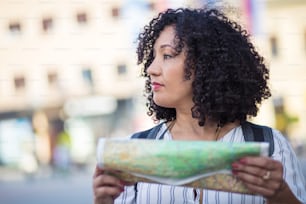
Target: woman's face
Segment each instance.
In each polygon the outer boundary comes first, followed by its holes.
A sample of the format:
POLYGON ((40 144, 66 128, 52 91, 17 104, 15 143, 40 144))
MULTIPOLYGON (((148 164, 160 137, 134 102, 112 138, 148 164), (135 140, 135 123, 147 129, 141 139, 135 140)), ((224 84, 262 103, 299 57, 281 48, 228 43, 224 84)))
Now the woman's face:
POLYGON ((192 105, 192 88, 191 86, 192 80, 184 80, 184 63, 186 58, 185 49, 183 49, 181 53, 177 54, 175 48, 175 30, 173 26, 167 26, 160 34, 153 47, 154 59, 148 68, 147 71, 150 77, 153 94, 153 99, 156 104, 163 107, 171 108, 175 108, 188 106, 188 107, 192 105))

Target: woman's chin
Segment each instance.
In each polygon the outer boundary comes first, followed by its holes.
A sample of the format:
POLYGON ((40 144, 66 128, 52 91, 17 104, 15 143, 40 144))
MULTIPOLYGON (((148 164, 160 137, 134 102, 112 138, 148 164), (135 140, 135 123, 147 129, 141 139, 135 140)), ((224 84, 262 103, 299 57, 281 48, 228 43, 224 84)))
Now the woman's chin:
POLYGON ((172 108, 174 107, 168 104, 170 103, 156 103, 155 101, 155 104, 161 107, 166 108, 172 108))

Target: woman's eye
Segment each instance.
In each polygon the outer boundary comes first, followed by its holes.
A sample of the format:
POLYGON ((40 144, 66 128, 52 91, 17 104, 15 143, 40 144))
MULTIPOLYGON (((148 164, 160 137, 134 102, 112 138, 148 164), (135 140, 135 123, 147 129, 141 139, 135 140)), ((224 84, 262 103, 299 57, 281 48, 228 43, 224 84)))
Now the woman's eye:
POLYGON ((172 56, 167 54, 164 54, 163 57, 164 61, 165 59, 169 59, 173 57, 172 56))

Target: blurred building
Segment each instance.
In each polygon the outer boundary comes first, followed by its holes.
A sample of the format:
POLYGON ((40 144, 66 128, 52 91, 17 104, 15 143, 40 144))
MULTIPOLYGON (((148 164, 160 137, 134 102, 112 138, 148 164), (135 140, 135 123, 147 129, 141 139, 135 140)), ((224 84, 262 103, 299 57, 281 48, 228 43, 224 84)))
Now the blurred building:
MULTIPOLYGON (((132 65, 134 51, 128 41, 124 21, 120 17, 122 11, 117 1, 93 1, 89 3, 80 1, 55 1, 37 2, 33 1, 21 3, 7 0, 1 2, 1 31, 2 35, 0 43, 1 47, 1 98, 0 107, 3 117, 14 113, 42 109, 47 113, 48 118, 56 118, 68 99, 73 101, 75 106, 79 105, 76 101, 94 96, 112 97, 119 100, 126 100, 132 97, 139 84, 137 77, 138 72, 134 62, 132 65)), ((95 105, 97 114, 101 111, 111 112, 112 110, 101 110, 95 105)), ((74 114, 73 108, 68 108, 66 114, 74 114)), ((86 114, 86 107, 84 107, 84 114, 86 114)), ((108 97, 106 103, 110 102, 108 97)))
POLYGON ((268 56, 267 61, 271 71, 271 85, 273 97, 271 100, 274 107, 275 119, 275 127, 279 129, 291 139, 306 140, 306 75, 305 71, 306 67, 306 22, 305 18, 306 8, 306 1, 296 0, 268 0, 266 6, 265 17, 262 22, 263 26, 265 45, 266 51, 264 55, 268 56))
MULTIPOLYGON (((161 0, 151 1, 146 0, 82 1, 60 0, 36 1, 21 1, 1 0, 0 6, 0 124, 11 124, 9 131, 0 129, 0 149, 9 149, 7 139, 2 134, 15 136, 14 141, 20 141, 20 131, 15 133, 14 123, 21 118, 30 122, 26 123, 31 133, 25 143, 35 143, 28 152, 36 154, 36 158, 40 163, 47 164, 52 161, 58 141, 58 137, 64 130, 69 132, 72 138, 71 143, 71 151, 73 159, 81 163, 88 161, 88 155, 92 157, 97 137, 122 136, 146 124, 143 118, 145 111, 137 111, 139 103, 138 98, 142 97, 143 81, 140 77, 140 69, 136 65, 136 53, 135 45, 137 34, 143 26, 147 19, 157 12, 182 3, 182 1, 165 1, 161 0)), ((0 153, 0 163, 8 160, 2 157, 14 157, 16 162, 22 156, 14 151, 0 153)), ((15 145, 17 150, 21 145, 15 145)))
MULTIPOLYGON (((135 42, 137 34, 152 15, 169 7, 188 6, 200 6, 204 3, 219 3, 222 1, 194 0, 115 0, 77 1, 69 0, 23 1, 1 0, 0 5, 0 140, 0 149, 15 141, 20 141, 20 132, 1 124, 10 124, 10 127, 22 127, 14 124, 22 119, 23 123, 31 126, 32 131, 26 128, 25 144, 35 140, 36 146, 27 147, 27 152, 35 152, 40 163, 49 163, 62 130, 67 130, 71 137, 71 155, 74 160, 80 163, 86 162, 93 153, 96 139, 101 136, 121 136, 148 125, 142 101, 143 80, 139 77, 140 71, 136 65, 135 42), (4 132, 15 137, 10 143, 6 142, 8 137, 3 136, 4 132)), ((282 98, 283 109, 299 121, 289 127, 289 135, 302 138, 306 135, 306 102, 306 76, 303 72, 306 66, 306 23, 305 18, 306 2, 299 0, 226 0, 227 4, 242 10, 245 14, 237 16, 252 33, 259 50, 266 59, 271 71, 271 82, 273 95, 277 98, 282 98)), ((275 126, 276 122, 274 115, 276 100, 271 99, 264 104, 257 119, 260 123, 275 126)), ((0 152, 0 162, 13 160, 2 159, 8 152, 0 152)), ((17 153, 10 150, 10 157, 16 157, 17 153)))

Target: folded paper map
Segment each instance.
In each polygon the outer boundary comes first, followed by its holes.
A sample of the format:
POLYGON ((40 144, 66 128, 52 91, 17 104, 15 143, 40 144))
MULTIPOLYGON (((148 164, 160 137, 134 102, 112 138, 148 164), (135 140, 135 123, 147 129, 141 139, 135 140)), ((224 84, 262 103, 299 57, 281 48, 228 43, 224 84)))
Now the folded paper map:
POLYGON ((127 182, 145 182, 160 183, 168 185, 172 185, 187 186, 197 188, 215 189, 216 190, 244 193, 248 194, 250 193, 241 181, 235 178, 231 172, 231 164, 235 161, 245 156, 260 156, 258 155, 268 156, 268 151, 269 143, 249 142, 238 143, 216 142, 192 141, 178 141, 135 139, 131 140, 123 139, 108 139, 100 138, 97 147, 97 162, 99 167, 109 169, 111 174, 127 182))

